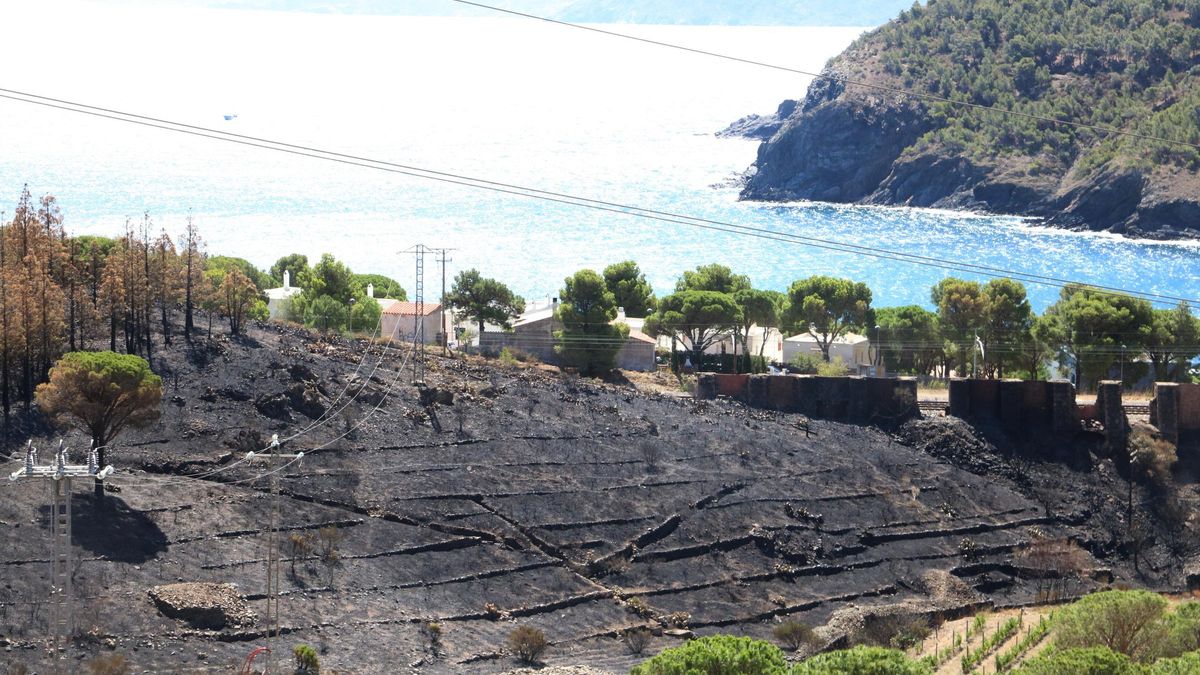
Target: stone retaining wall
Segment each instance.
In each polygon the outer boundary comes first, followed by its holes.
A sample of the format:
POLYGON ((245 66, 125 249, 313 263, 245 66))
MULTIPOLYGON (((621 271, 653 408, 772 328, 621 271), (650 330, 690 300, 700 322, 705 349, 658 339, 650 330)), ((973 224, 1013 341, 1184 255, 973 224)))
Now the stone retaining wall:
POLYGON ((731 375, 703 373, 697 377, 696 394, 697 399, 712 399, 720 395, 740 400, 753 407, 806 414, 810 417, 860 423, 897 423, 918 415, 917 404, 917 384, 915 379, 901 378, 831 377, 803 375, 731 375))
POLYGON ((949 414, 963 419, 998 423, 1008 434, 1018 437, 1047 433, 1073 433, 1080 428, 1079 410, 1076 403, 1074 386, 1065 381, 1037 381, 970 379, 954 379, 949 382, 949 414))
POLYGON ((1154 399, 1150 402, 1150 413, 1151 423, 1158 427, 1164 437, 1177 443, 1181 434, 1192 434, 1200 431, 1200 384, 1156 383, 1154 399))

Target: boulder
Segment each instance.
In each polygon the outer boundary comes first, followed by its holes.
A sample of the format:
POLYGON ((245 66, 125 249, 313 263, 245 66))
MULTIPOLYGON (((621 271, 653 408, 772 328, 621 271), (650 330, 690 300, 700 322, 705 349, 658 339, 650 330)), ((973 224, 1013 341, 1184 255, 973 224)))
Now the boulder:
POLYGON ((288 397, 283 394, 265 394, 258 397, 255 401, 255 408, 262 414, 268 417, 279 420, 288 422, 292 421, 288 397))
POLYGON ((313 419, 319 418, 326 412, 326 407, 319 392, 312 384, 305 382, 295 382, 285 391, 288 401, 293 409, 313 419))
POLYGON ((188 623, 191 627, 218 630, 228 627, 253 625, 256 618, 234 585, 217 583, 178 583, 153 587, 148 593, 161 613, 170 618, 188 623))

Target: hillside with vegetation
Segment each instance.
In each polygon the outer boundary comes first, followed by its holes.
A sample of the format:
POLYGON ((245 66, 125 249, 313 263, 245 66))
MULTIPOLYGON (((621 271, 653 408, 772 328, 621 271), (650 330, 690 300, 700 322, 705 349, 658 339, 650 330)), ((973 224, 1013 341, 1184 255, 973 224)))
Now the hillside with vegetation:
POLYGON ((1053 225, 1161 238, 1199 237, 1200 137, 1200 3, 1195 0, 1126 0, 1100 3, 1077 0, 1026 0, 1022 2, 931 0, 861 38, 831 63, 776 134, 760 147, 755 172, 745 187, 743 198, 770 200, 812 200, 972 209, 1044 217, 1053 225), (944 101, 893 92, 892 88, 936 96, 944 101), (988 106, 1015 112, 1007 115, 970 106, 988 106), (1054 123, 1049 118, 1075 121, 1088 127, 1054 123), (1099 127, 1116 128, 1125 134, 1100 132, 1099 127))

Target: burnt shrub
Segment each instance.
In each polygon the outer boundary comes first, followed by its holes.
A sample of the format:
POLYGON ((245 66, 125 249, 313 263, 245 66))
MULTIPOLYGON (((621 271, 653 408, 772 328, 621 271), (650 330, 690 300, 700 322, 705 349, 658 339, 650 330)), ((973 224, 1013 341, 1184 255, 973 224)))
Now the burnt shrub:
POLYGON ((548 646, 548 642, 544 634, 541 630, 527 626, 519 626, 509 634, 507 641, 509 651, 523 663, 531 665, 537 663, 539 658, 548 646))

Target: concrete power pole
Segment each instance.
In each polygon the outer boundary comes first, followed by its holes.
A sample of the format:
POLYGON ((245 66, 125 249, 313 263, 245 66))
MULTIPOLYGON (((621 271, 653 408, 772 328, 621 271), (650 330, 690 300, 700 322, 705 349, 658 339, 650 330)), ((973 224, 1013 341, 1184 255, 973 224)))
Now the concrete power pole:
POLYGON ((284 460, 301 460, 305 453, 288 454, 280 453, 278 435, 273 435, 269 452, 252 454, 251 459, 267 460, 270 471, 270 496, 269 518, 267 538, 266 610, 264 620, 266 627, 268 672, 271 672, 274 659, 273 647, 280 634, 280 612, 279 608, 280 584, 280 542, 278 536, 280 516, 280 503, 279 474, 284 460))
POLYGON ((100 482, 113 472, 112 466, 99 467, 96 447, 89 451, 87 465, 71 465, 67 448, 61 440, 53 461, 47 466, 38 466, 38 453, 31 440, 27 443, 25 466, 9 476, 11 481, 38 479, 47 482, 50 492, 50 521, 53 551, 51 561, 51 594, 52 610, 51 625, 57 653, 64 654, 69 645, 74 631, 73 575, 72 524, 72 482, 74 478, 92 478, 100 482))

